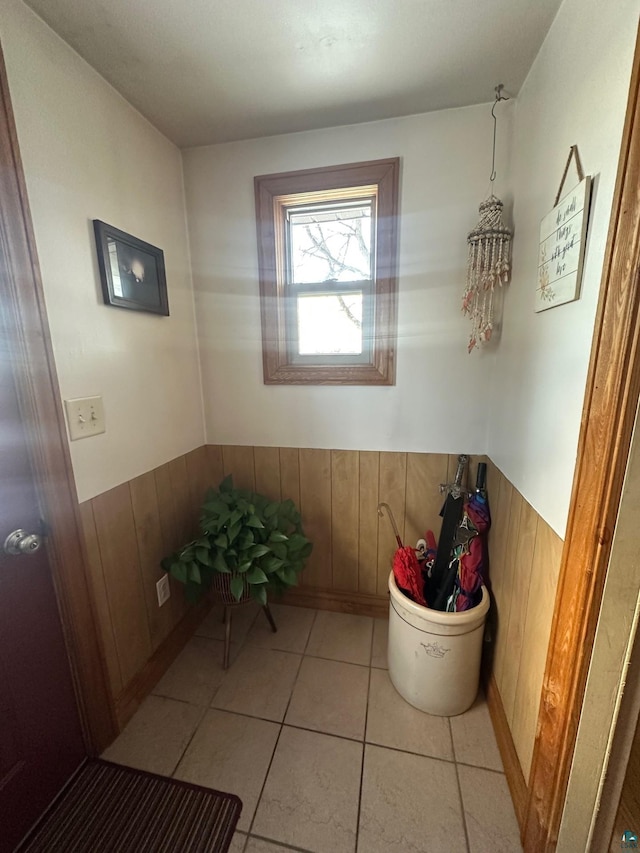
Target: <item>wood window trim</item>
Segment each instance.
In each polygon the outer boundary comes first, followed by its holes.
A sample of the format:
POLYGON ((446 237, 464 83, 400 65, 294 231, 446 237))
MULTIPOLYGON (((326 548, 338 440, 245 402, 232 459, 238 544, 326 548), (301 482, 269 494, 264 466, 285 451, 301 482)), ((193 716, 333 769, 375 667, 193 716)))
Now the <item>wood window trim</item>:
POLYGON ((397 271, 399 158, 386 159, 260 176, 254 178, 260 283, 264 384, 383 385, 395 385, 395 358, 397 327, 397 271), (286 340, 281 248, 284 243, 281 221, 277 213, 280 198, 297 194, 331 192, 346 188, 377 187, 376 263, 373 354, 370 363, 347 365, 311 365, 290 363, 286 340))

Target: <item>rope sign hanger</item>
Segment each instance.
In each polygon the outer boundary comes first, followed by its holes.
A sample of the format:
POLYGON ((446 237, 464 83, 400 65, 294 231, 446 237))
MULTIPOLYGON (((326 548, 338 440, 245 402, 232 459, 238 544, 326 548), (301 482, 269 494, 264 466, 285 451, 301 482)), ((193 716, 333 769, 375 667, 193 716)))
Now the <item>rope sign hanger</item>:
POLYGON ((577 145, 571 145, 567 160, 558 190, 555 197, 554 204, 554 208, 558 204, 572 158, 575 158, 576 168, 580 183, 584 180, 584 174, 581 163, 577 145))
POLYGON ((535 307, 536 313, 579 299, 582 270, 585 254, 591 187, 591 177, 584 174, 577 145, 571 145, 552 209, 541 219, 540 230, 535 307), (566 190, 565 185, 570 165, 574 159, 579 183, 566 190))

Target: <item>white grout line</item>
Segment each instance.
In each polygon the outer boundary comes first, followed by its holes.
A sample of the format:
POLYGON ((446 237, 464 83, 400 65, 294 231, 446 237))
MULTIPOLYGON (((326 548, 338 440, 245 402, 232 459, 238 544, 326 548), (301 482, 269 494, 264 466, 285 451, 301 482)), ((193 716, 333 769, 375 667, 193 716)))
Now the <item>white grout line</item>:
POLYGON ((298 666, 296 673, 283 716, 270 761, 261 787, 260 792, 251 821, 249 829, 249 834, 253 827, 270 771, 278 746, 279 742, 284 726, 284 720, 288 711, 297 683, 303 659, 300 654, 298 666))
POLYGON ((313 853, 313 851, 307 850, 309 849, 294 846, 282 841, 277 840, 269 837, 255 834, 251 834, 250 838, 266 841, 276 846, 281 847, 288 850, 295 851, 295 853, 313 853))
POLYGON ((454 760, 454 764, 456 780, 459 798, 460 809, 462 820, 462 825, 466 843, 467 853, 470 853, 470 846, 464 803, 456 758, 455 745, 450 718, 447 718, 454 760))
POLYGON ((245 852, 249 841, 249 837, 248 833, 244 833, 244 832, 239 830, 235 830, 234 835, 232 838, 237 834, 241 834, 245 836, 244 845, 243 843, 241 853, 245 852))
POLYGON ((368 669, 371 668, 371 664, 365 664, 348 660, 326 657, 316 654, 312 654, 305 652, 303 656, 310 658, 321 660, 331 661, 332 662, 345 664, 353 666, 357 666, 368 669))
POLYGON ((308 646, 317 620, 318 612, 317 608, 314 612, 313 620, 312 620, 306 642, 303 651, 303 655, 307 655, 308 646))
MULTIPOLYGON (((194 729, 179 757, 170 775, 173 778, 175 778, 175 774, 186 753, 201 725, 208 710, 206 707, 202 708, 202 712, 194 729)), ((191 706, 195 708, 199 706, 191 706)))
POLYGON ((373 649, 375 630, 375 622, 371 623, 371 638, 369 654, 369 669, 367 689, 367 698, 365 708, 365 714, 364 727, 362 741, 362 752, 360 782, 359 786, 356 825, 356 853, 359 845, 359 834, 361 813, 362 797, 362 792, 364 776, 364 767, 366 747, 366 737, 371 684, 371 662, 373 653, 373 649))

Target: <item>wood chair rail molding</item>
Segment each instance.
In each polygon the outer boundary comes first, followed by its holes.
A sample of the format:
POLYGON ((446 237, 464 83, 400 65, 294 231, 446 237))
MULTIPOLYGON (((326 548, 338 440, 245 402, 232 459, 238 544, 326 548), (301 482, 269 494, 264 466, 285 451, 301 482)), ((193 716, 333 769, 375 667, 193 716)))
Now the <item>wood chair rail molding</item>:
POLYGON ((640 98, 640 40, 636 48, 594 334, 578 448, 578 454, 540 706, 523 837, 525 853, 550 853, 556 848, 599 611, 640 391, 640 98))
POLYGON ((98 753, 114 736, 116 725, 101 646, 96 631, 93 604, 85 572, 85 561, 75 489, 53 357, 36 249, 3 56, 0 49, 0 229, 3 294, 3 306, 7 316, 7 335, 18 378, 17 391, 29 438, 31 458, 37 490, 50 529, 47 546, 87 750, 98 753))

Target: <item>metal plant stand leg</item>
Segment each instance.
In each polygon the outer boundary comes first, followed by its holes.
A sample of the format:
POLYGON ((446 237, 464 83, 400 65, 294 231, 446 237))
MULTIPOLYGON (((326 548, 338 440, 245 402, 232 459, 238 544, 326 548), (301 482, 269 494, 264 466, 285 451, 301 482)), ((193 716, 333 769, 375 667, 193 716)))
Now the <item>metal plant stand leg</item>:
POLYGON ((277 633, 277 628, 271 612, 268 603, 262 606, 266 616, 266 617, 271 627, 273 633, 277 633))
POLYGON ((229 606, 224 606, 225 639, 223 665, 224 670, 228 669, 229 662, 231 631, 231 618, 232 608, 229 606))

